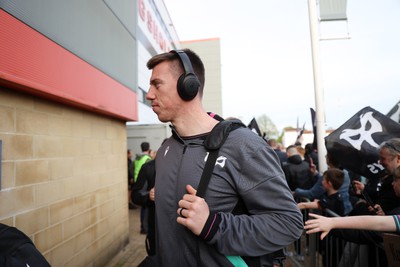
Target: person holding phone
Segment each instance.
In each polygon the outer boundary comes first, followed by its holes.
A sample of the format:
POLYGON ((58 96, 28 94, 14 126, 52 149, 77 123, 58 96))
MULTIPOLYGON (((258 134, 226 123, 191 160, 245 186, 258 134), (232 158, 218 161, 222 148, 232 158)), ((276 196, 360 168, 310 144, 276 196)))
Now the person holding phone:
POLYGON ((354 215, 371 215, 375 214, 382 215, 392 210, 400 205, 400 198, 397 197, 392 185, 394 172, 400 165, 400 138, 393 138, 382 143, 379 148, 379 163, 386 169, 386 175, 378 179, 368 179, 367 183, 364 184, 358 181, 354 181, 353 187, 358 195, 364 200, 364 206, 369 197, 371 199, 367 205, 367 208, 363 208, 363 202, 358 203, 355 209, 356 211, 354 215))

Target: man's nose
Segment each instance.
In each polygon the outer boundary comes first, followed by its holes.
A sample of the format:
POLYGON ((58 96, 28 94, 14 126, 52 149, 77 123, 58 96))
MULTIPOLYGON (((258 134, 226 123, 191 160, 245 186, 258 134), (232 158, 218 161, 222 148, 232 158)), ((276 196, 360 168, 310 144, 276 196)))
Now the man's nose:
POLYGON ((149 100, 150 100, 154 99, 154 95, 153 92, 152 87, 150 87, 146 95, 146 99, 149 100))

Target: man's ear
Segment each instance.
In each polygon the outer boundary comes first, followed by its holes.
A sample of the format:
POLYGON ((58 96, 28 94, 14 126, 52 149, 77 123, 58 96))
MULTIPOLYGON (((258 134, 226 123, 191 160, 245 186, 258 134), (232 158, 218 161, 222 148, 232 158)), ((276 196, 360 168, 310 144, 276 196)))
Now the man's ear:
POLYGON ((395 158, 396 161, 398 165, 399 168, 400 166, 400 153, 396 155, 395 158))

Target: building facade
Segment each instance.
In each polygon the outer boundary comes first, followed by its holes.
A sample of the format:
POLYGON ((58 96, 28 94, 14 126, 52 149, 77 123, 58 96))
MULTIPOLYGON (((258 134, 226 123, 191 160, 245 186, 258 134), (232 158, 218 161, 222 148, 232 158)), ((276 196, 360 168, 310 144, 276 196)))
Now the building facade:
POLYGON ((102 1, 0 0, 0 141, 1 145, 0 192, 0 222, 20 229, 28 235, 52 266, 103 266, 129 242, 129 227, 127 193, 127 138, 126 121, 154 120, 154 115, 143 98, 150 73, 145 67, 145 62, 154 54, 179 47, 178 40, 163 1, 143 0, 102 1))

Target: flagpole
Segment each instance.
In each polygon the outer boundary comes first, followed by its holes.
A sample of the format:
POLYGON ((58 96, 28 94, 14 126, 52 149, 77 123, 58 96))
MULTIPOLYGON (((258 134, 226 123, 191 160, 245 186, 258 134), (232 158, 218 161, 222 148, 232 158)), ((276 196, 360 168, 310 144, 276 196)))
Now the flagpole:
POLYGON ((308 0, 309 19, 310 29, 311 42, 312 54, 313 72, 314 82, 315 100, 316 110, 315 119, 316 125, 317 135, 318 157, 318 161, 319 171, 322 172, 326 170, 327 166, 325 156, 327 152, 326 149, 324 140, 325 134, 325 123, 324 119, 325 117, 323 101, 323 90, 322 86, 321 75, 319 43, 318 25, 317 8, 317 0, 308 0))

